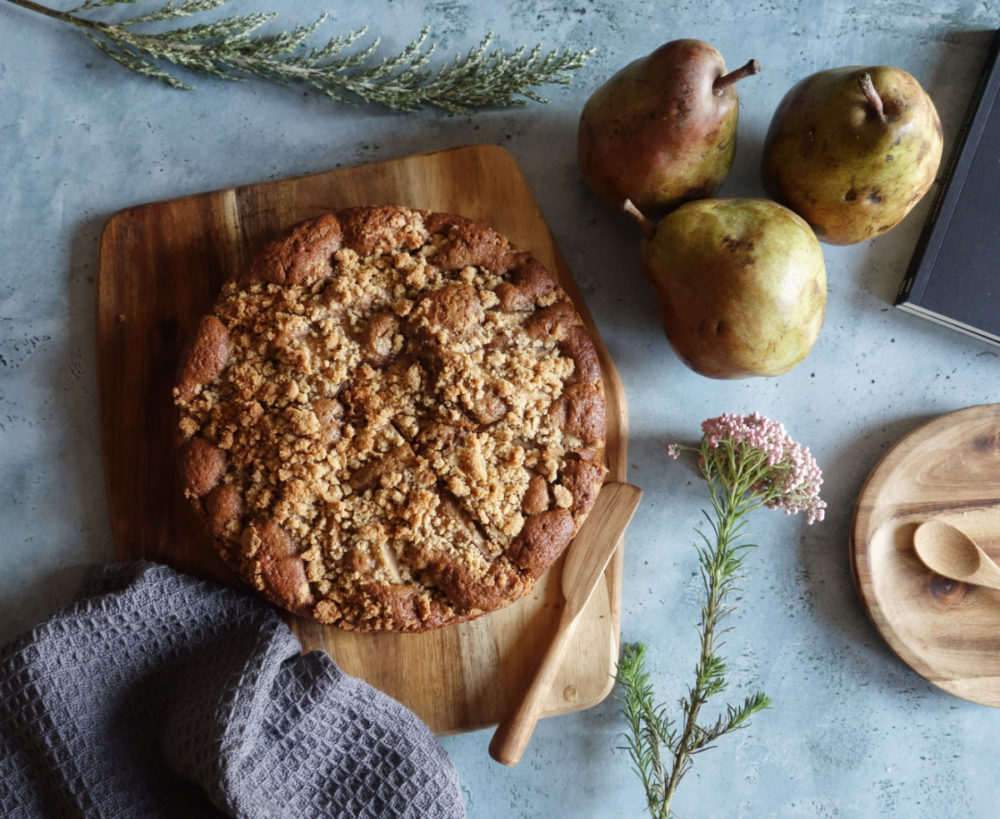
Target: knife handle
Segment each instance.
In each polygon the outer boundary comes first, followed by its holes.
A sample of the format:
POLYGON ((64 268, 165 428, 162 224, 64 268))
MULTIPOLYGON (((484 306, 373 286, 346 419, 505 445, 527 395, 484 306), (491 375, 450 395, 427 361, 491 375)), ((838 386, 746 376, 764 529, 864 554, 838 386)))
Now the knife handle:
POLYGON ((489 745, 490 757, 504 765, 513 766, 518 763, 531 737, 553 682, 561 667, 562 661, 580 615, 580 610, 573 612, 565 607, 556 634, 524 695, 516 708, 498 726, 489 745))

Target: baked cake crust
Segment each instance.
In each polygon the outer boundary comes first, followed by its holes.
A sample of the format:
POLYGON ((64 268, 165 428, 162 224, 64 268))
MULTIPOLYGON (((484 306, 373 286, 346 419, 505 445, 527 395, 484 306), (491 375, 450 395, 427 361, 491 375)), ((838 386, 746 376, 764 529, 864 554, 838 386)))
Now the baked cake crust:
POLYGON ((179 413, 179 462, 185 491, 225 560, 244 580, 273 602, 297 614, 348 629, 420 631, 476 617, 520 599, 564 550, 591 507, 605 476, 606 405, 596 348, 575 307, 544 266, 488 226, 459 216, 393 207, 363 207, 340 211, 301 223, 257 253, 240 275, 225 284, 211 312, 201 318, 181 357, 173 398, 179 413))

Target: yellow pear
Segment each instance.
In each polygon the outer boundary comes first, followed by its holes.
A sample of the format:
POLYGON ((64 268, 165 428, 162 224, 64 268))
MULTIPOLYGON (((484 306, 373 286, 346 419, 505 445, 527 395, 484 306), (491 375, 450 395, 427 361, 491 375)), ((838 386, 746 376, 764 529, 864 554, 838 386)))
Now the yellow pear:
POLYGON ((942 154, 942 131, 939 116, 930 97, 910 73, 888 66, 851 66, 818 72, 800 81, 787 93, 776 110, 765 139, 761 172, 767 194, 804 216, 824 243, 855 244, 886 232, 899 223, 922 198, 934 182, 942 154))
POLYGON ((824 320, 826 300, 826 271, 821 247, 809 225, 791 210, 771 200, 747 198, 708 198, 685 203, 655 224, 629 203, 625 207, 644 229, 641 250, 643 270, 656 295, 666 337, 679 357, 696 372, 716 379, 782 375, 804 359, 814 345, 824 320))

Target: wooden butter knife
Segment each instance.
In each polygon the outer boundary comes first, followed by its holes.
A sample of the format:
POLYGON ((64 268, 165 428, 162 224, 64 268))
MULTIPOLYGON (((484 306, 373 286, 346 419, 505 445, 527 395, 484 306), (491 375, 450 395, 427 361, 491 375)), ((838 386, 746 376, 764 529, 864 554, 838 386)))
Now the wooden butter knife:
POLYGON ((578 621, 610 559, 616 550, 641 498, 642 491, 633 485, 617 482, 608 482, 603 485, 593 506, 570 546, 562 571, 562 589, 565 601, 561 617, 551 643, 530 684, 513 710, 498 726, 489 745, 491 758, 506 765, 516 765, 526 747, 578 621))

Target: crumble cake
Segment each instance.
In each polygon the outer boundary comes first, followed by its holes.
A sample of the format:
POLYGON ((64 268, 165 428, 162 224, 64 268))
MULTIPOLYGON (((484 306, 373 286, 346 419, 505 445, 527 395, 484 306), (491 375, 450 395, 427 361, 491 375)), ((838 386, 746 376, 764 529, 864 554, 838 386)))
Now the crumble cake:
POLYGON ((572 302, 541 263, 489 227, 459 216, 389 206, 350 208, 301 223, 257 253, 240 275, 225 283, 211 311, 201 318, 181 357, 173 398, 179 417, 179 458, 184 490, 228 565, 258 592, 293 613, 347 629, 421 631, 476 617, 520 599, 566 547, 591 507, 605 476, 606 410, 601 371, 593 342, 572 302))

